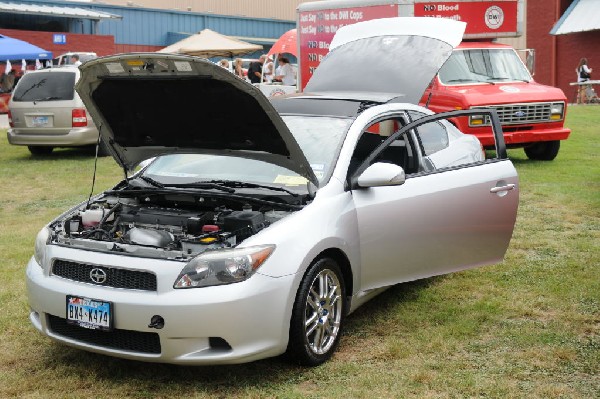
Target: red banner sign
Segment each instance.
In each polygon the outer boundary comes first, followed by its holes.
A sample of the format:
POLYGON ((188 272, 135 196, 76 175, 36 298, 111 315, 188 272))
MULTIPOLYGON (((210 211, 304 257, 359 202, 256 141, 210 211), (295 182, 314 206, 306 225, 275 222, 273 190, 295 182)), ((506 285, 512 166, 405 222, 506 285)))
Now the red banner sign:
POLYGON ((501 1, 442 2, 424 2, 416 0, 414 7, 414 17, 426 17, 447 18, 467 23, 465 37, 480 37, 512 34, 516 36, 518 31, 517 16, 517 0, 501 1))
POLYGON ((398 17, 398 9, 396 4, 389 4, 387 5, 371 6, 311 11, 302 12, 299 14, 298 33, 300 40, 300 54, 301 76, 302 90, 306 85, 314 70, 320 63, 323 58, 328 52, 330 44, 336 32, 340 27, 353 24, 358 22, 381 18, 398 17))

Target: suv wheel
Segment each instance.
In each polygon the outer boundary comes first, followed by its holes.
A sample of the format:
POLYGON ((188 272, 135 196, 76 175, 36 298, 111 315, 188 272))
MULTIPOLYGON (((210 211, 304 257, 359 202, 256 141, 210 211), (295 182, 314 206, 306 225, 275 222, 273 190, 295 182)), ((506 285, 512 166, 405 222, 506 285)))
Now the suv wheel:
POLYGON ((28 148, 32 155, 48 155, 52 153, 53 149, 53 147, 45 146, 28 146, 28 148))

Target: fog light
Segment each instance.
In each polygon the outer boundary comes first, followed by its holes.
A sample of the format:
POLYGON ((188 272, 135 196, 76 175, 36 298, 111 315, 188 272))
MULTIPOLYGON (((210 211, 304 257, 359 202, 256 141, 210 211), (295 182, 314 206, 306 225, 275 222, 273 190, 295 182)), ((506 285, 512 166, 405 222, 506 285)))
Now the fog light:
POLYGON ((469 117, 469 124, 472 126, 481 126, 485 125, 485 116, 483 115, 473 115, 469 117))

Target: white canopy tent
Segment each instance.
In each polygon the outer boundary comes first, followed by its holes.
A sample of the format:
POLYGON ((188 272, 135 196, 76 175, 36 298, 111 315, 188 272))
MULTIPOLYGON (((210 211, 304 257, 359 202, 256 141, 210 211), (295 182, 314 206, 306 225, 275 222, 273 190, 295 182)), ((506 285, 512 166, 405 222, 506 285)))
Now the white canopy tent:
POLYGON ((200 32, 164 48, 158 51, 160 53, 168 53, 192 55, 204 58, 221 57, 231 57, 258 51, 263 49, 262 45, 251 44, 219 33, 209 29, 205 29, 200 32))

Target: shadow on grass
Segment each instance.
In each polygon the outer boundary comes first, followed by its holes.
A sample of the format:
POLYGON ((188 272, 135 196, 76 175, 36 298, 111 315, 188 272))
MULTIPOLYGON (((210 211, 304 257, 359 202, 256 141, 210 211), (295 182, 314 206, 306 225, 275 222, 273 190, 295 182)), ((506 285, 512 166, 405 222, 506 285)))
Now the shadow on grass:
MULTIPOLYGON (((179 392, 185 393, 192 389, 200 389, 209 394, 230 396, 249 389, 256 389, 265 392, 270 387, 288 384, 294 381, 304 381, 320 369, 328 367, 327 363, 315 369, 291 364, 285 355, 246 364, 215 366, 183 366, 167 364, 151 363, 120 359, 87 352, 54 343, 47 347, 43 363, 33 367, 55 370, 55 375, 79 375, 84 378, 93 378, 96 383, 106 380, 106 386, 129 388, 133 386, 140 392, 149 391, 157 395, 179 392)), ((433 278, 395 285, 364 305, 346 319, 346 336, 350 335, 369 336, 377 326, 372 324, 373 318, 384 317, 393 311, 394 306, 401 302, 410 302, 418 299, 421 291, 437 281, 440 277, 433 278)))
POLYGON ((84 147, 62 148, 55 148, 51 153, 36 155, 29 152, 25 152, 13 157, 13 159, 22 161, 35 160, 39 161, 50 160, 54 161, 58 160, 63 161, 69 160, 92 159, 95 157, 95 146, 86 146, 84 147))

